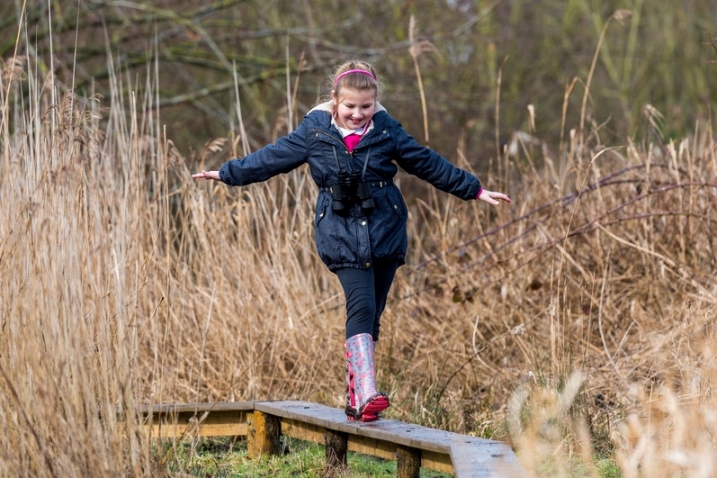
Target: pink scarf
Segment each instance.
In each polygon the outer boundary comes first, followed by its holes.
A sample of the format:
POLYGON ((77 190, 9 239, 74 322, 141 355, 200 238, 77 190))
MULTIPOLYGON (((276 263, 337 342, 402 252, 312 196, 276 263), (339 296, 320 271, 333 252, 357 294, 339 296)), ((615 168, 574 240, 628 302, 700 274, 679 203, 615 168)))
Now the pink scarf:
POLYGON ((344 137, 343 139, 346 146, 349 151, 352 152, 359 143, 362 137, 362 135, 356 133, 352 133, 344 137))

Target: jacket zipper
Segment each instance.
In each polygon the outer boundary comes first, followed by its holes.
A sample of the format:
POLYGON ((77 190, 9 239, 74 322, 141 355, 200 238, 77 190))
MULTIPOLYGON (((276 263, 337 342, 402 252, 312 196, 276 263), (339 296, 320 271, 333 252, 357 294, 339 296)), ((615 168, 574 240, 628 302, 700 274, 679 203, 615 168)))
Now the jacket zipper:
POLYGON ((363 148, 370 145, 366 144, 362 145, 358 145, 353 151, 349 151, 342 139, 340 139, 324 130, 316 128, 312 128, 314 132, 319 133, 336 141, 341 144, 347 153, 353 157, 354 157, 354 152, 361 148, 363 148))
POLYGON ((347 149, 343 140, 339 139, 335 136, 325 131, 320 129, 314 128, 314 130, 317 134, 319 133, 332 139, 336 141, 341 144, 348 153, 348 149, 347 149))

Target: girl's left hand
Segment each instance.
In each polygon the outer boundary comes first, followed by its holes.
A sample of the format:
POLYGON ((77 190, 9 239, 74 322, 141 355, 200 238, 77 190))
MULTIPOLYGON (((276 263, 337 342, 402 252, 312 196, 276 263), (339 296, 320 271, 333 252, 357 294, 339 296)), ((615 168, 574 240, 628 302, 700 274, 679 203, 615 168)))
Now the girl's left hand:
POLYGON ((192 175, 192 178, 196 179, 200 179, 220 181, 219 171, 207 171, 203 170, 201 173, 197 173, 192 175))
POLYGON ((509 203, 511 202, 511 199, 506 195, 502 193, 489 191, 483 188, 477 199, 487 202, 494 205, 498 205, 499 203, 498 199, 502 200, 509 203))

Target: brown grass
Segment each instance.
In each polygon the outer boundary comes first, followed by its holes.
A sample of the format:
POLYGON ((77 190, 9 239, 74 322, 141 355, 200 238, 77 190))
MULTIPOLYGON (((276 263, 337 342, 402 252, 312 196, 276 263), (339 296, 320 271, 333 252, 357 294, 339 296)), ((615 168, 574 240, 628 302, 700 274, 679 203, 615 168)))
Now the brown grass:
MULTIPOLYGON (((128 85, 115 76, 110 98, 77 98, 50 78, 34 77, 31 68, 16 59, 2 64, 2 155, 0 159, 0 418, 0 476, 78 476, 155 475, 164 469, 137 425, 135 407, 139 404, 260 399, 304 399, 336 406, 342 405, 344 312, 340 285, 318 260, 312 237, 314 187, 305 169, 242 189, 190 181, 189 174, 236 145, 220 138, 195 157, 182 159, 157 120, 154 85, 128 85)), ((531 167, 496 188, 490 175, 482 177, 488 187, 510 191, 514 204, 497 208, 432 193, 411 199, 409 264, 401 269, 390 298, 378 351, 379 381, 392 398, 391 417, 510 441, 534 476, 568 474, 577 460, 590 469, 596 456, 613 451, 625 476, 712 476, 717 465, 713 435, 717 406, 711 387, 715 378, 716 150, 712 130, 704 127, 689 138, 662 146, 634 144, 606 148, 597 135, 571 134, 560 158, 543 157, 552 167, 531 167)), ((522 169, 525 163, 501 157, 506 171, 522 169)), ((415 190, 415 179, 400 178, 402 189, 415 190)))

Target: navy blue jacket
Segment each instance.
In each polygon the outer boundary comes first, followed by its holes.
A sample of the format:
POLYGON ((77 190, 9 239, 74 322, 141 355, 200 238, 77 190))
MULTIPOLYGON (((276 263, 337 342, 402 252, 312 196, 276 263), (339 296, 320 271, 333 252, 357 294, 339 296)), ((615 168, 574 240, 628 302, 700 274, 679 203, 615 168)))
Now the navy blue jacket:
POLYGON ((331 113, 319 108, 309 112, 295 131, 241 159, 228 160, 220 169, 220 178, 226 184, 239 186, 266 180, 281 173, 287 173, 308 162, 311 177, 319 187, 314 224, 317 249, 322 260, 331 271, 343 268, 369 268, 374 260, 389 259, 404 263, 407 246, 406 224, 408 212, 400 190, 391 182, 398 170, 396 163, 407 172, 428 182, 438 189, 466 200, 474 200, 481 186, 477 177, 456 167, 436 152, 417 143, 398 122, 381 109, 373 115, 374 128, 366 133, 352 153, 347 150, 340 133, 331 123, 331 113), (349 216, 340 216, 332 210, 332 197, 329 187, 338 181, 338 161, 343 171, 362 170, 366 156, 370 154, 364 178, 372 183, 372 194, 376 209, 366 216, 356 207, 349 216))

